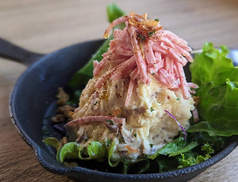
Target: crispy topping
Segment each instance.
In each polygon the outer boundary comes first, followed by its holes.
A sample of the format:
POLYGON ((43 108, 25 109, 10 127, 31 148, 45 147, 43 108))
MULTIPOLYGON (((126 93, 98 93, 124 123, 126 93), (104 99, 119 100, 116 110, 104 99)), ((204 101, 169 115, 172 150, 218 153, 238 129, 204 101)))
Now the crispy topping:
POLYGON ((159 26, 159 22, 154 20, 151 20, 147 19, 147 14, 142 15, 142 16, 132 13, 131 13, 129 17, 129 22, 132 26, 141 30, 143 30, 144 33, 148 34, 148 33, 153 31, 157 31, 163 28, 162 26, 159 26))
POLYGON ((200 97, 198 96, 193 96, 193 99, 195 103, 194 105, 197 106, 198 105, 200 101, 200 97))
POLYGON ((66 104, 67 100, 68 102, 69 97, 64 91, 62 87, 61 87, 59 88, 58 89, 59 93, 58 94, 56 97, 58 98, 57 103, 57 105, 62 105, 66 104))

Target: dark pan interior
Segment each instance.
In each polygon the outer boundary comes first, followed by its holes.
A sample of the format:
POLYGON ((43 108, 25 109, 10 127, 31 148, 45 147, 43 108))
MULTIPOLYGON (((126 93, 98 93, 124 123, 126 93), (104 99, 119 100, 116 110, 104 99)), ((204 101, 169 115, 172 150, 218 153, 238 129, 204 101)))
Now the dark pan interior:
MULTIPOLYGON (((64 87, 76 71, 84 65, 90 58, 92 54, 96 52, 97 48, 104 42, 100 39, 99 41, 95 41, 78 44, 71 46, 50 54, 44 57, 28 69, 19 79, 14 89, 10 102, 10 108, 12 120, 16 126, 18 131, 28 144, 34 148, 39 162, 48 170, 54 173, 65 175, 85 181, 94 181, 95 179, 107 181, 120 181, 124 180, 143 181, 172 181, 176 180, 181 181, 186 181, 197 175, 208 167, 220 160, 234 149, 237 145, 236 138, 231 138, 227 144, 228 147, 211 159, 200 164, 179 170, 163 173, 136 175, 131 175, 115 174, 96 171, 80 167, 68 168, 63 167, 55 158, 55 154, 53 150, 42 142, 43 134, 42 128, 45 127, 49 130, 51 136, 62 137, 52 127, 49 117, 53 116, 56 111, 56 96, 59 87, 64 87)), ((188 72, 188 67, 185 67, 187 74, 188 72)))

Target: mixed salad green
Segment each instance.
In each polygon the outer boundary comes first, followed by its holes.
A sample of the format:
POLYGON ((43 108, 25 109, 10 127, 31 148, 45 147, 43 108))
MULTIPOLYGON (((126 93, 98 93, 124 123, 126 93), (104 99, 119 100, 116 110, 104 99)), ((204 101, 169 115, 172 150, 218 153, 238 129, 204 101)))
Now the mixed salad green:
MULTIPOLYGON (((232 61, 226 57, 229 52, 225 46, 221 46, 221 50, 215 49, 212 43, 205 43, 202 53, 196 54, 194 58, 194 62, 190 65, 190 69, 192 77, 192 82, 197 84, 199 87, 196 91, 196 96, 200 99, 197 108, 199 115, 199 121, 194 124, 193 117, 190 121, 191 125, 187 131, 187 137, 185 141, 183 132, 172 142, 167 144, 153 155, 147 156, 142 156, 135 162, 125 160, 117 161, 111 159, 112 153, 115 143, 110 140, 103 142, 93 141, 86 147, 82 147, 75 142, 70 142, 62 146, 58 139, 50 137, 43 139, 45 143, 56 148, 57 152, 56 159, 62 163, 74 159, 78 159, 79 164, 81 160, 94 160, 99 162, 106 161, 108 168, 104 169, 109 171, 113 168, 121 169, 121 172, 125 174, 130 173, 139 173, 162 172, 168 171, 193 165, 206 160, 223 148, 227 137, 238 134, 238 120, 237 116, 238 110, 238 68, 233 66, 232 61)), ((108 50, 109 42, 113 37, 108 38, 87 64, 77 72, 69 84, 71 88, 75 89, 87 83, 89 79, 93 77, 93 60, 102 60, 102 54, 108 50)), ((108 17, 110 22, 124 15, 124 12, 114 4, 107 7, 108 17)), ((76 97, 77 102, 81 92, 77 90, 69 103, 73 103, 76 97)))

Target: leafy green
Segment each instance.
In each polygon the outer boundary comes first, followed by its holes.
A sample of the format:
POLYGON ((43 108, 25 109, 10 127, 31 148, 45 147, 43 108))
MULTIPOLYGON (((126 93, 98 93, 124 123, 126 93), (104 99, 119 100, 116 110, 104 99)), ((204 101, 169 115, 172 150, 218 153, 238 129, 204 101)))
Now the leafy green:
POLYGON ((178 168, 182 168, 194 165, 198 163, 200 161, 197 161, 195 157, 190 154, 189 155, 183 154, 181 154, 182 158, 180 161, 180 166, 179 164, 178 168))
MULTIPOLYGON (((115 3, 112 4, 107 6, 107 10, 108 20, 110 22, 114 21, 114 20, 119 18, 120 17, 124 16, 125 14, 125 12, 120 9, 115 3)), ((124 28, 124 25, 122 24, 120 24, 120 27, 117 27, 115 28, 122 29, 124 28)))
POLYGON ((210 154, 214 153, 214 149, 219 150, 224 144, 224 140, 220 137, 212 137, 205 133, 189 133, 186 141, 180 132, 180 136, 172 142, 167 144, 154 155, 148 156, 143 156, 139 157, 137 161, 132 161, 126 158, 122 159, 113 158, 113 154, 115 147, 115 142, 113 142, 109 139, 104 142, 93 141, 89 142, 87 146, 81 146, 75 142, 70 142, 66 144, 61 148, 59 141, 55 138, 48 138, 43 141, 52 146, 56 147, 58 152, 59 158, 58 160, 62 163, 67 159, 95 160, 101 162, 107 160, 110 167, 121 166, 123 174, 131 173, 135 173, 139 174, 147 171, 154 172, 158 171, 163 172, 173 170, 179 168, 193 165, 203 161, 211 157, 210 154))
POLYGON ((199 143, 196 141, 194 141, 190 143, 186 146, 182 148, 171 153, 170 154, 169 156, 171 157, 176 156, 180 154, 185 153, 193 149, 198 146, 199 146, 199 143))
POLYGON ((143 173, 149 169, 151 165, 151 161, 145 158, 142 158, 136 161, 132 161, 124 160, 122 161, 123 165, 123 174, 128 174, 129 172, 135 174, 139 174, 143 173))
POLYGON ((187 145, 187 142, 185 141, 183 136, 179 136, 178 138, 173 141, 169 143, 168 143, 154 154, 149 156, 148 157, 148 158, 153 160, 160 155, 168 155, 183 148, 187 145))
POLYGON ((74 106, 78 105, 80 96, 81 96, 82 91, 80 90, 75 91, 70 97, 70 101, 69 99, 66 104, 71 105, 76 105, 74 106))
POLYGON ((53 137, 46 137, 48 138, 44 138, 43 141, 44 143, 53 147, 55 147, 56 151, 57 151, 56 158, 59 162, 60 158, 59 160, 59 152, 62 146, 61 145, 58 139, 53 137))
POLYGON ((112 155, 114 150, 115 144, 115 142, 111 142, 109 146, 108 153, 108 162, 111 167, 114 167, 118 165, 119 161, 112 161, 112 155))
POLYGON ((79 154, 82 150, 82 148, 75 142, 70 142, 66 144, 65 144, 61 149, 59 153, 60 158, 60 162, 62 162, 63 163, 65 159, 75 159, 79 158, 79 154))
POLYGON ((102 58, 102 54, 108 51, 109 45, 110 40, 114 37, 110 36, 102 45, 92 57, 85 66, 78 71, 72 78, 68 84, 70 87, 74 89, 84 85, 93 77, 93 61, 96 60, 101 61, 103 57, 102 58))
POLYGON ((180 164, 179 162, 179 158, 181 158, 181 156, 177 157, 170 157, 162 155, 161 155, 156 158, 155 159, 156 162, 159 166, 159 172, 165 172, 177 169, 177 168, 180 164))
POLYGON ((146 157, 148 158, 155 161, 159 166, 159 172, 163 172, 177 169, 178 167, 180 168, 185 167, 196 164, 205 160, 211 157, 210 154, 214 153, 214 149, 219 150, 224 147, 224 137, 216 136, 217 137, 210 136, 206 133, 194 132, 196 133, 188 133, 187 138, 187 140, 185 140, 181 132, 180 136, 171 142, 167 144, 153 155, 146 157))
POLYGON ((104 159, 105 157, 106 159, 107 154, 107 150, 105 146, 105 145, 100 142, 96 141, 93 141, 89 143, 87 147, 87 151, 89 158, 87 159, 96 159, 98 161, 103 161, 104 159))
POLYGON ((207 142, 213 146, 214 146, 219 149, 221 149, 216 146, 223 146, 224 142, 221 138, 222 137, 212 137, 205 133, 194 133, 188 134, 188 138, 189 139, 185 140, 181 132, 180 135, 180 136, 174 140, 172 142, 168 143, 154 154, 146 157, 149 159, 151 159, 153 160, 159 156, 160 155, 165 155, 171 157, 173 157, 183 153, 185 153, 192 150, 198 146, 201 145, 205 144, 207 142))
POLYGON ((213 154, 214 152, 211 145, 207 143, 205 143, 205 144, 201 146, 199 150, 189 150, 186 152, 176 156, 172 157, 165 156, 161 155, 156 158, 155 159, 159 166, 159 172, 165 172, 177 169, 178 168, 182 168, 194 165, 204 161, 210 158, 212 156, 209 154, 213 154))
POLYGON ((212 136, 229 136, 238 134, 238 120, 237 116, 238 110, 238 68, 233 66, 231 59, 225 58, 229 51, 225 46, 221 46, 221 51, 215 49, 211 43, 207 43, 203 48, 203 53, 195 55, 194 62, 190 66, 192 77, 192 82, 193 82, 199 85, 199 89, 197 89, 197 95, 200 99, 200 102, 198 106, 198 112, 204 122, 201 122, 191 126, 191 128, 186 132, 208 132, 212 136))
POLYGON ((115 142, 109 142, 111 141, 103 142, 93 141, 89 142, 87 146, 83 147, 78 144, 79 143, 74 142, 70 142, 66 144, 62 147, 60 143, 57 138, 52 137, 48 137, 43 140, 45 144, 55 147, 57 151, 57 160, 61 162, 62 163, 67 159, 75 159, 88 160, 92 160, 94 159, 100 162, 100 161, 104 161, 104 159, 108 159, 108 162, 111 167, 114 167, 118 165, 119 161, 113 161, 112 157, 115 145, 115 142))
POLYGON ((134 170, 135 172, 133 173, 139 174, 143 173, 149 169, 150 165, 150 161, 145 159, 146 160, 143 160, 139 161, 135 167, 134 166, 134 170))
POLYGON ((60 162, 62 162, 63 163, 65 159, 75 159, 88 160, 92 160, 94 159, 100 162, 101 161, 102 161, 106 158, 107 154, 107 150, 105 146, 105 145, 100 142, 96 141, 90 141, 86 147, 82 147, 78 144, 75 142, 70 142, 64 145, 60 151, 60 162))
POLYGON ((217 136, 210 136, 208 133, 204 132, 200 133, 202 132, 195 132, 193 133, 188 133, 188 140, 191 141, 195 141, 200 142, 198 143, 202 145, 206 143, 207 143, 212 146, 212 147, 218 151, 219 150, 223 148, 225 143, 225 137, 217 136))
POLYGON ((192 153, 192 151, 190 151, 184 154, 181 154, 182 158, 180 161, 180 166, 179 164, 178 168, 182 168, 194 165, 204 161, 212 157, 209 155, 214 153, 214 151, 211 146, 207 143, 205 144, 201 147, 201 149, 204 153, 204 155, 197 155, 197 153, 192 153))
MULTIPOLYGON (((108 51, 110 40, 114 39, 113 38, 112 34, 102 45, 97 51, 83 68, 82 68, 73 76, 68 85, 73 89, 75 89, 86 84, 87 84, 88 80, 92 78, 93 76, 93 61, 96 60, 100 62, 101 61, 103 57, 102 54, 108 51)), ((116 19, 120 17, 125 15, 125 14, 116 4, 112 4, 107 6, 107 11, 108 19, 110 23, 116 19)), ((123 24, 119 25, 115 28, 122 29, 126 26, 123 24)))
POLYGON ((205 144, 201 147, 201 150, 206 152, 206 155, 209 155, 214 153, 214 151, 211 146, 212 145, 210 145, 207 143, 205 144))

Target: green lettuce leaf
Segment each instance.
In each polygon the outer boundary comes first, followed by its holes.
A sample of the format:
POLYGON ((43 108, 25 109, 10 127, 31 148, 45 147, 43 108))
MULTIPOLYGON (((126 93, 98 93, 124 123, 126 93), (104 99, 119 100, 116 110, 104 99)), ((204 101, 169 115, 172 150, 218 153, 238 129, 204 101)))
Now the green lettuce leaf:
POLYGON ((186 147, 187 142, 183 139, 185 138, 181 136, 179 137, 173 141, 169 143, 168 143, 154 154, 149 156, 148 157, 148 158, 153 160, 160 155, 168 155, 176 151, 182 149, 185 145, 186 147))
POLYGON ((145 158, 141 159, 140 159, 136 161, 131 162, 133 161, 131 161, 124 160, 122 161, 123 167, 123 174, 127 174, 130 173, 135 174, 139 174, 143 173, 149 169, 151 165, 151 161, 145 158))
MULTIPOLYGON (((114 37, 111 35, 102 45, 92 57, 85 66, 78 71, 72 78, 68 84, 72 89, 75 89, 81 86, 84 86, 93 76, 93 61, 96 60, 100 62, 103 59, 102 54, 108 51, 110 40, 112 40, 114 37)), ((125 15, 125 14, 116 4, 112 4, 107 6, 107 11, 108 19, 110 23, 116 19, 120 17, 125 15)), ((122 29, 126 26, 123 24, 116 26, 117 29, 122 29)))
POLYGON ((147 157, 148 159, 152 159, 153 160, 160 155, 169 155, 171 157, 176 156, 182 153, 185 153, 193 149, 198 146, 199 146, 200 143, 198 141, 194 141, 184 140, 184 137, 181 135, 173 141, 169 143, 168 143, 154 154, 147 157))
POLYGON ((108 150, 108 164, 112 167, 116 167, 119 163, 121 161, 113 161, 112 159, 112 155, 114 150, 115 144, 115 142, 110 142, 110 144, 108 150))
POLYGON ((202 53, 195 56, 194 61, 190 66, 190 70, 192 75, 192 82, 193 82, 199 85, 199 89, 197 89, 197 95, 201 99, 197 109, 199 114, 204 122, 198 123, 191 126, 186 132, 208 132, 212 136, 229 136, 238 134, 238 119, 237 115, 238 111, 238 68, 233 66, 232 60, 225 57, 228 53, 226 46, 221 46, 221 51, 215 49, 211 43, 207 43, 204 47, 202 53))
POLYGON ((81 95, 82 91, 83 90, 78 90, 74 92, 72 92, 74 93, 70 95, 70 99, 68 100, 66 104, 68 105, 77 106, 79 103, 79 99, 81 95))
POLYGON ((79 88, 77 87, 84 86, 93 76, 93 61, 96 60, 101 61, 103 57, 102 58, 102 54, 108 51, 109 45, 110 40, 112 40, 113 36, 110 36, 102 45, 92 57, 83 68, 82 68, 75 74, 74 75, 68 84, 72 89, 79 88))
POLYGON ((179 164, 178 168, 182 168, 194 165, 204 161, 212 157, 210 156, 212 155, 209 155, 214 153, 214 151, 211 146, 207 143, 205 144, 201 147, 201 152, 202 150, 204 154, 203 155, 199 155, 198 153, 190 151, 186 153, 182 154, 181 155, 182 158, 179 160, 180 166, 179 164))
POLYGON ((106 159, 107 154, 107 150, 105 146, 105 145, 100 142, 96 141, 93 141, 89 143, 87 147, 88 159, 93 160, 91 159, 96 159, 98 161, 104 161, 105 157, 106 159))
POLYGON ((208 133, 204 132, 200 133, 202 132, 196 132, 192 133, 188 133, 188 137, 189 141, 195 141, 199 142, 200 145, 203 145, 207 143, 213 147, 214 149, 218 151, 224 147, 226 137, 216 136, 210 136, 208 133))
MULTIPOLYGON (((125 12, 120 9, 115 3, 112 4, 107 6, 107 10, 108 20, 110 23, 116 19, 118 19, 120 17, 125 16, 125 12)), ((120 27, 117 27, 118 29, 122 29, 126 26, 124 24, 120 24, 120 27)))
POLYGON ((63 163, 65 159, 73 159, 90 160, 94 160, 92 159, 99 161, 99 162, 104 161, 107 155, 107 150, 105 146, 105 145, 100 142, 96 141, 92 141, 88 143, 87 147, 82 147, 78 144, 75 142, 70 142, 64 145, 60 151, 60 162, 62 162, 63 163))
POLYGON ((161 155, 156 158, 155 159, 159 166, 159 172, 165 172, 173 170, 180 168, 182 168, 194 165, 204 161, 212 157, 209 155, 214 153, 214 151, 211 145, 207 143, 206 143, 199 148, 196 148, 196 150, 192 149, 184 153, 180 153, 180 155, 174 156, 172 157, 161 155))
POLYGON ((169 156, 171 157, 176 156, 180 154, 185 153, 192 150, 193 149, 198 146, 199 146, 199 142, 198 141, 194 141, 190 143, 186 146, 182 148, 171 153, 170 154, 169 156))
POLYGON ((171 157, 166 156, 162 155, 161 155, 159 156, 154 160, 157 162, 157 163, 159 167, 159 172, 166 172, 177 169, 180 164, 179 161, 181 161, 181 156, 171 157))
POLYGON ((57 160, 60 161, 59 153, 62 146, 61 145, 58 139, 53 137, 46 137, 48 138, 44 138, 43 141, 44 143, 51 146, 55 148, 57 152, 56 157, 57 160))
POLYGON ((82 150, 82 148, 75 142, 70 142, 66 144, 61 148, 61 149, 59 153, 61 154, 59 154, 60 158, 60 162, 63 163, 65 159, 77 159, 79 158, 79 154, 82 150))

